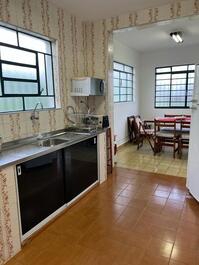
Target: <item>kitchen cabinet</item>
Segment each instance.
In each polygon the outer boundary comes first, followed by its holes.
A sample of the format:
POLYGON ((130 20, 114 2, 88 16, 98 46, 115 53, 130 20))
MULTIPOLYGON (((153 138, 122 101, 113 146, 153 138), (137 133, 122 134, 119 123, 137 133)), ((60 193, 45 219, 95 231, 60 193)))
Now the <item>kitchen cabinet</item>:
POLYGON ((19 203, 21 222, 22 239, 26 238, 44 224, 57 213, 56 212, 67 206, 67 204, 98 180, 98 170, 97 137, 93 137, 62 149, 17 165, 17 179, 18 185, 19 203))
POLYGON ((64 160, 65 182, 65 188, 66 202, 68 203, 94 183, 98 180, 97 154, 97 136, 92 138, 88 139, 73 145, 64 149, 64 160))
POLYGON ((18 187, 20 210, 21 220, 22 236, 54 212, 65 204, 64 183, 62 150, 60 150, 23 163, 17 166, 17 175, 18 187))

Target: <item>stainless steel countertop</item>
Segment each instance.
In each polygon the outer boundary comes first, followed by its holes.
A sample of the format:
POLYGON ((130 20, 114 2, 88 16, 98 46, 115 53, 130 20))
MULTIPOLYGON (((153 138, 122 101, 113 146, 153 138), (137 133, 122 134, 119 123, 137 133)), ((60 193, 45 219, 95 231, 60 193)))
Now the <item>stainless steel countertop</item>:
POLYGON ((88 134, 72 132, 68 132, 64 130, 61 130, 46 134, 41 135, 44 137, 41 139, 47 139, 55 137, 61 139, 69 140, 68 141, 57 145, 45 147, 36 145, 38 141, 37 137, 32 137, 19 140, 20 141, 15 141, 7 143, 3 147, 3 149, 0 154, 0 170, 1 170, 9 166, 16 165, 29 160, 42 156, 47 154, 61 149, 72 145, 93 137, 105 131, 105 130, 101 129, 103 130, 98 130, 96 133, 88 134))

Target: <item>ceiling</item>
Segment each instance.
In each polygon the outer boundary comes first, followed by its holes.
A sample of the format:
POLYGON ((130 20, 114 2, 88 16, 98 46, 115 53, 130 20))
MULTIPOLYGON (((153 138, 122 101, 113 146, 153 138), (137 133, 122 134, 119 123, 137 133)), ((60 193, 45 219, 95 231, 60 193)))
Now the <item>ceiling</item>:
POLYGON ((68 10, 68 13, 73 14, 85 20, 96 20, 100 19, 107 18, 140 9, 148 8, 158 6, 172 2, 172 0, 48 0, 51 2, 55 4, 68 10))
POLYGON ((123 30, 118 31, 114 33, 114 38, 124 44, 141 52, 157 50, 158 49, 163 49, 175 47, 180 46, 174 42, 171 38, 169 34, 175 31, 183 31, 183 36, 184 42, 179 45, 184 46, 196 45, 199 44, 199 16, 181 19, 177 19, 164 22, 160 22, 155 24, 123 30))

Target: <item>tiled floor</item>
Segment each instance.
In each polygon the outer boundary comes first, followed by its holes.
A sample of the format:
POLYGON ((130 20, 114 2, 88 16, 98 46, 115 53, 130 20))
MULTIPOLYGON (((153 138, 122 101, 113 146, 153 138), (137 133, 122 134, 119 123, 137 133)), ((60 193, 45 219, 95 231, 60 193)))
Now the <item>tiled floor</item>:
POLYGON ((188 150, 183 150, 183 156, 181 160, 177 158, 173 159, 173 156, 171 148, 166 149, 158 155, 154 156, 152 151, 148 143, 144 143, 143 147, 138 150, 136 145, 130 143, 123 146, 119 149, 117 156, 117 166, 127 168, 138 170, 163 174, 173 175, 182 177, 186 177, 187 173, 187 164, 188 150))
POLYGON ((199 205, 188 193, 185 187, 185 179, 182 178, 143 172, 121 168, 116 168, 115 172, 109 177, 108 181, 97 187, 85 197, 29 242, 23 249, 8 265, 167 265, 199 265, 199 205))

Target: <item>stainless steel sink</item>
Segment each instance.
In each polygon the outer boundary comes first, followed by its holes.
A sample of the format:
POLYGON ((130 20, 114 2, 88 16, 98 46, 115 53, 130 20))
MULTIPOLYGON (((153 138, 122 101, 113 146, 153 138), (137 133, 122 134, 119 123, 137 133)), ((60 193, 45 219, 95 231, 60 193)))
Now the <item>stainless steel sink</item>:
POLYGON ((41 147, 49 147, 65 143, 69 141, 69 140, 64 139, 52 138, 53 139, 49 138, 51 139, 40 140, 37 142, 33 144, 41 147))

